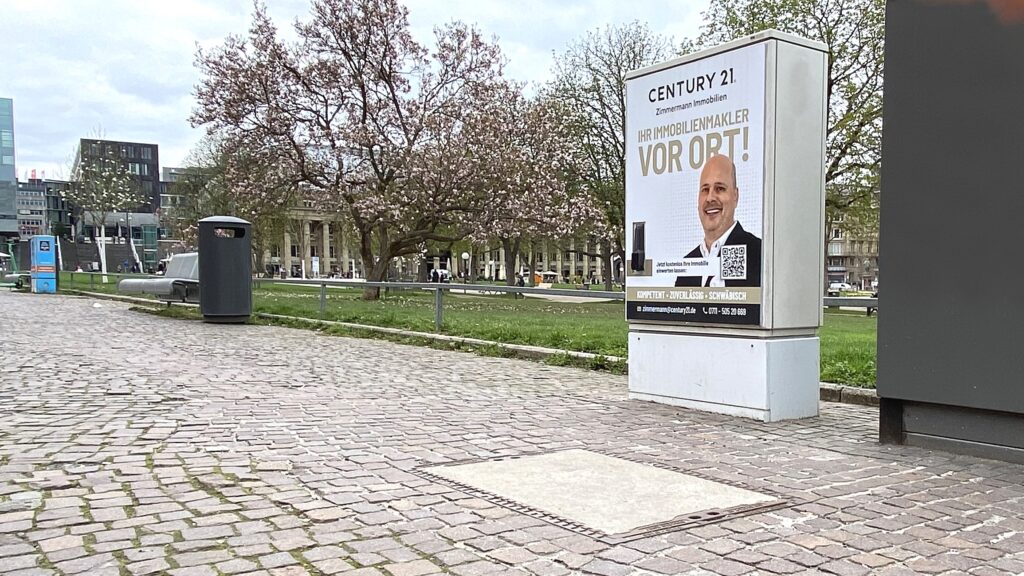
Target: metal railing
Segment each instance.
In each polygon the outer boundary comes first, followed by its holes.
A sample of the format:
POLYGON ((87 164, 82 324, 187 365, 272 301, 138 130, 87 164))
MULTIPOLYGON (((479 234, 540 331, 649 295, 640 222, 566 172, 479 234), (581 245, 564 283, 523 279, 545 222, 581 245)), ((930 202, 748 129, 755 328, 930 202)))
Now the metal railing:
MULTIPOLYGON (((159 276, 142 273, 109 272, 105 273, 99 272, 94 272, 62 271, 57 275, 61 278, 67 277, 69 285, 74 286, 78 280, 87 276, 90 289, 95 289, 97 284, 103 284, 115 286, 120 279, 127 278, 159 278, 159 276), (104 281, 102 277, 109 277, 113 279, 112 281, 104 281)), ((64 284, 61 279, 59 284, 64 284)))
MULTIPOLYGON (((489 295, 506 293, 542 296, 563 296, 605 300, 625 301, 625 292, 556 288, 543 288, 480 284, 398 282, 375 282, 356 280, 344 280, 255 278, 253 282, 253 288, 259 288, 261 284, 318 286, 320 290, 319 299, 319 314, 322 319, 326 312, 328 287, 355 288, 359 289, 380 288, 387 290, 434 290, 434 322, 436 331, 442 331, 444 319, 444 292, 450 292, 481 295, 489 295)), ((878 303, 876 298, 853 297, 823 297, 823 307, 843 307, 866 308, 868 316, 877 311, 878 303)))
MULTIPOLYGON (((434 294, 434 320, 435 330, 441 332, 444 321, 444 292, 449 292, 478 295, 515 294, 541 296, 562 296, 600 300, 625 301, 625 292, 615 291, 560 288, 545 288, 479 284, 400 282, 374 282, 358 280, 328 279, 297 279, 253 278, 253 289, 258 288, 263 284, 319 287, 319 314, 322 319, 326 315, 328 287, 356 289, 379 288, 386 290, 432 290, 434 294)), ((830 308, 841 307, 866 309, 869 316, 878 311, 878 299, 867 297, 835 297, 825 296, 822 305, 830 308)), ((94 289, 98 283, 104 283, 96 277, 108 276, 114 278, 114 282, 105 282, 114 287, 120 278, 159 278, 163 276, 125 273, 75 272, 63 271, 61 275, 69 275, 69 287, 74 287, 77 277, 88 277, 90 289, 94 289)))
POLYGON ((253 280, 253 287, 258 288, 262 284, 297 285, 320 286, 319 314, 322 318, 326 312, 327 287, 333 287, 362 289, 371 288, 381 288, 387 290, 434 290, 435 330, 441 332, 444 320, 443 292, 460 292, 465 294, 488 295, 507 293, 529 295, 566 296, 587 298, 601 300, 625 300, 625 292, 615 292, 573 289, 558 289, 480 284, 433 283, 405 282, 374 282, 357 280, 285 279, 258 278, 253 280))

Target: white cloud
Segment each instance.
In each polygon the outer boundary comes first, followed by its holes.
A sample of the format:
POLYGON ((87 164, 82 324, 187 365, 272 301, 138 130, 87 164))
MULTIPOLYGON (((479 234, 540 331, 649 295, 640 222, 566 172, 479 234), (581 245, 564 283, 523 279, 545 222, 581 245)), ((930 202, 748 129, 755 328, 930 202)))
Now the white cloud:
MULTIPOLYGON (((68 172, 68 164, 78 140, 101 129, 109 139, 159 143, 162 166, 180 165, 203 131, 189 127, 188 120, 193 105, 192 90, 199 78, 193 64, 196 47, 212 48, 230 34, 246 34, 253 6, 249 0, 109 1, 3 0, 4 54, 0 62, 0 97, 14 98, 17 165, 19 176, 32 169, 46 170, 48 176, 68 172)), ((541 0, 407 0, 414 35, 422 42, 430 41, 433 27, 455 19, 473 23, 489 35, 496 35, 508 60, 507 75, 525 82, 540 83, 549 78, 553 52, 561 52, 570 41, 595 28, 636 20, 647 22, 653 31, 679 39, 695 34, 705 2, 690 0, 673 4, 624 2, 608 0, 575 1, 541 0)), ((267 0, 268 10, 281 30, 287 30, 296 17, 304 20, 309 12, 307 0, 267 0)))

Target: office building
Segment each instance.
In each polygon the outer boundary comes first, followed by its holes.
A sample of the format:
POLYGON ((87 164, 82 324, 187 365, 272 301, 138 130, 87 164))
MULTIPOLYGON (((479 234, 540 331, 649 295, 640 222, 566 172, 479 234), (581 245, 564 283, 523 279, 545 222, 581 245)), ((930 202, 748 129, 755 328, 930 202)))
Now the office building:
POLYGON ((159 148, 157 144, 114 141, 88 138, 82 138, 80 142, 76 165, 89 158, 119 158, 128 173, 136 179, 140 192, 144 198, 144 203, 129 211, 137 213, 154 213, 160 206, 159 199, 160 189, 159 148))
POLYGON ((64 195, 68 182, 32 178, 27 181, 18 182, 16 200, 18 230, 21 238, 25 240, 39 234, 45 234, 66 237, 71 236, 71 215, 64 195))
POLYGON ((17 185, 15 159, 14 128, 13 117, 13 100, 8 98, 0 98, 0 243, 19 236, 16 201, 17 185))

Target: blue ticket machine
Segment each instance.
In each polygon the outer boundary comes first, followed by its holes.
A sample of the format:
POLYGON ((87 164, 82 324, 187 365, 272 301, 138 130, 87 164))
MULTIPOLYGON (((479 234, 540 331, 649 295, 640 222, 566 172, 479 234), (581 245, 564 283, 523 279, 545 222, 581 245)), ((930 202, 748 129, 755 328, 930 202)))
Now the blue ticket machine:
POLYGON ((33 293, 55 293, 57 288, 57 273, 56 240, 54 236, 39 235, 31 238, 31 287, 33 293))

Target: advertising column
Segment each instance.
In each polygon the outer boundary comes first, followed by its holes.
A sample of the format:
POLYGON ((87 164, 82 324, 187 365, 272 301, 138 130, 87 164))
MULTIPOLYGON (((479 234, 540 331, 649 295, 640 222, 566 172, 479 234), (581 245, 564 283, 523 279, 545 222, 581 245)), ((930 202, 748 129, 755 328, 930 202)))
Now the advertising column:
POLYGON ((632 80, 628 86, 627 149, 634 153, 627 157, 627 225, 632 234, 629 268, 627 319, 750 325, 761 324, 765 98, 765 43, 759 43, 632 80))
POLYGON ((627 78, 626 150, 626 241, 627 259, 626 318, 630 322, 629 363, 631 397, 768 420, 816 416, 818 393, 818 328, 820 324, 823 251, 824 80, 826 57, 823 45, 771 30, 705 51, 631 73, 627 78))

